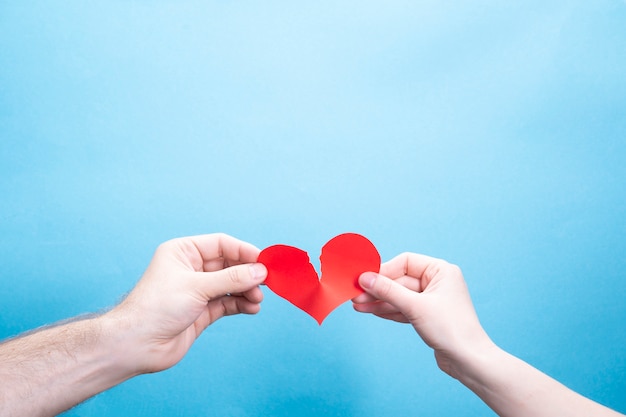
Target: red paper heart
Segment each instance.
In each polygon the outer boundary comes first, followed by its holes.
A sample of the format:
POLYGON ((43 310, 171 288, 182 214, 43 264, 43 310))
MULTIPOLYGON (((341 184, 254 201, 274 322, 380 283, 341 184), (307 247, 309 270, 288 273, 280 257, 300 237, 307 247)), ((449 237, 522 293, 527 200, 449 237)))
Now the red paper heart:
POLYGON ((265 284, 273 291, 310 315, 320 324, 337 307, 344 302, 362 293, 363 289, 358 285, 358 278, 361 273, 369 271, 379 272, 381 259, 379 253, 371 242, 363 236, 351 232, 334 237, 323 246, 320 258, 322 275, 320 280, 312 264, 307 253, 295 247, 283 245, 270 246, 260 253, 258 261, 266 266, 268 273, 265 284))

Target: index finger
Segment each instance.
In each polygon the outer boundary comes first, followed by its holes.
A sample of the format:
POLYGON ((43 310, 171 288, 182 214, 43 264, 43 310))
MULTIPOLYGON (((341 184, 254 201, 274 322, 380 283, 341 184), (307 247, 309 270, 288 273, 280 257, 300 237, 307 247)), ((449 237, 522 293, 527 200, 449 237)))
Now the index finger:
POLYGON ((193 236, 187 238, 195 247, 202 259, 203 263, 203 269, 208 272, 218 270, 230 266, 246 263, 255 263, 260 253, 260 249, 253 245, 223 233, 210 234, 193 236))
POLYGON ((404 276, 408 276, 419 279, 430 276, 433 269, 436 270, 444 265, 447 265, 447 262, 441 259, 419 254, 407 252, 401 254, 382 264, 380 271, 381 274, 391 278, 396 278, 404 276))

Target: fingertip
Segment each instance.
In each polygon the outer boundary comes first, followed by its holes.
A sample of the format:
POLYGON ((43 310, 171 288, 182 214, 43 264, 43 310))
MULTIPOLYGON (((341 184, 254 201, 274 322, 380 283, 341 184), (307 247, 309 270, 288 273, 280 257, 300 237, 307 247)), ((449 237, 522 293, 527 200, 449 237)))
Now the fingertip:
POLYGON ((255 282, 259 282, 260 283, 264 281, 266 279, 267 275, 267 268, 261 263, 252 263, 249 267, 251 276, 255 282))
POLYGON ((264 300, 264 295, 261 289, 257 286, 243 293, 242 295, 248 300, 255 303, 260 303, 264 300))
POLYGON ((251 303, 242 307, 242 311, 240 311, 244 314, 250 315, 254 315, 259 313, 261 309, 261 305, 258 303, 251 303))
POLYGON ((378 276, 379 275, 373 272, 365 272, 360 275, 359 279, 359 283, 363 289, 372 289, 375 284, 375 282, 378 276))
POLYGON ((353 301, 353 309, 358 312, 367 312, 364 306, 366 305, 359 303, 354 303, 353 301))
POLYGON ((373 296, 367 293, 361 293, 352 299, 352 303, 360 304, 374 301, 375 299, 373 296))

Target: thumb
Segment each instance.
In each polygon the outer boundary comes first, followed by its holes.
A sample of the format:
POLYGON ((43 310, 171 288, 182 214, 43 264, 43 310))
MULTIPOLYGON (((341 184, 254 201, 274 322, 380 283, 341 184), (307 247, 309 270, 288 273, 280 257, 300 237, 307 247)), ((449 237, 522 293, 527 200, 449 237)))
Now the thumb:
POLYGON ((406 316, 410 309, 415 302, 414 297, 417 293, 407 288, 387 277, 373 272, 367 272, 360 275, 359 280, 360 286, 369 294, 377 299, 385 302, 395 307, 406 316))
POLYGON ((245 292, 261 284, 265 279, 267 275, 267 269, 263 264, 257 263, 244 264, 233 266, 217 271, 200 273, 200 277, 201 281, 199 287, 207 299, 210 300, 221 297, 228 294, 245 292))

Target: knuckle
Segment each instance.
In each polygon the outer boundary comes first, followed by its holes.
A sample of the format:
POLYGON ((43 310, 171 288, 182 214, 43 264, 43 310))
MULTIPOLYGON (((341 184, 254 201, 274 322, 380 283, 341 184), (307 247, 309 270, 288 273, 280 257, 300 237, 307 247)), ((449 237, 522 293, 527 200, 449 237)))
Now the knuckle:
POLYGON ((457 265, 453 265, 453 269, 456 273, 461 274, 462 274, 462 268, 457 265))
POLYGON ((166 251, 174 245, 176 243, 172 240, 168 240, 159 244, 157 247, 156 252, 162 252, 166 251))
POLYGON ((379 279, 376 281, 380 282, 378 291, 378 295, 383 299, 385 300, 389 298, 391 294, 393 286, 393 282, 391 280, 385 279, 379 279))
POLYGON ((158 245, 156 252, 161 253, 165 253, 170 252, 181 246, 184 242, 184 238, 175 238, 165 241, 158 245))
POLYGON ((441 261, 439 262, 434 262, 428 265, 424 271, 424 276, 429 280, 430 280, 439 275, 442 269, 446 265, 445 261, 441 261))
POLYGON ((210 235, 220 241, 222 241, 226 238, 228 237, 225 233, 221 232, 217 232, 210 235))
POLYGON ((449 263, 451 264, 448 264, 448 267, 451 273, 453 273, 457 275, 462 275, 462 271, 460 267, 458 265, 449 263))
POLYGON ((236 285, 240 284, 243 280, 243 279, 240 268, 231 267, 226 270, 228 278, 230 283, 236 285))

